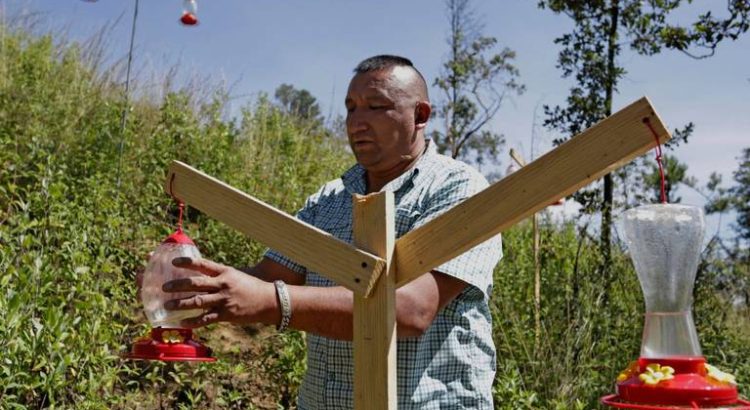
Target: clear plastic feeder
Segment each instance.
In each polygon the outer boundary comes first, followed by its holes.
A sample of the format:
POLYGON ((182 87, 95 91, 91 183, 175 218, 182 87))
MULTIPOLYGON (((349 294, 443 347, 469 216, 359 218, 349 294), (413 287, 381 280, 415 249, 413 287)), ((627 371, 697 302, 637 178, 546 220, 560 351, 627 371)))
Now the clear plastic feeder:
POLYGON ((646 310, 640 357, 628 365, 617 377, 616 394, 603 396, 600 402, 611 407, 642 410, 719 408, 741 410, 750 410, 750 402, 740 399, 733 376, 707 364, 702 354, 692 315, 692 294, 703 240, 704 218, 702 208, 672 204, 644 205, 624 212, 624 234, 644 295, 646 310))
POLYGON ((699 341, 692 316, 692 295, 702 244, 705 221, 702 209, 697 207, 672 204, 657 204, 643 206, 626 211, 624 215, 624 234, 644 295, 646 310, 641 350, 641 358, 702 357, 699 341))
POLYGON ((129 352, 122 356, 127 359, 171 361, 189 361, 212 362, 216 360, 212 356, 211 349, 194 339, 192 329, 181 327, 181 321, 202 315, 203 309, 179 310, 165 310, 164 303, 169 300, 185 298, 193 296, 198 292, 166 293, 162 291, 163 284, 171 280, 202 275, 198 272, 176 267, 172 263, 174 258, 180 257, 201 258, 200 253, 194 243, 180 228, 172 234, 154 251, 144 272, 141 290, 141 298, 144 308, 144 312, 152 326, 149 336, 140 337, 132 344, 129 352))
POLYGON ((199 250, 185 234, 179 231, 169 236, 152 254, 147 267, 144 273, 141 294, 145 314, 153 327, 172 328, 180 328, 180 322, 185 319, 196 317, 203 313, 203 309, 179 310, 168 311, 164 307, 164 303, 169 300, 186 298, 196 295, 196 292, 166 293, 162 291, 162 285, 171 280, 203 275, 201 273, 191 270, 176 267, 172 264, 172 260, 178 257, 189 257, 194 259, 202 257, 199 250))

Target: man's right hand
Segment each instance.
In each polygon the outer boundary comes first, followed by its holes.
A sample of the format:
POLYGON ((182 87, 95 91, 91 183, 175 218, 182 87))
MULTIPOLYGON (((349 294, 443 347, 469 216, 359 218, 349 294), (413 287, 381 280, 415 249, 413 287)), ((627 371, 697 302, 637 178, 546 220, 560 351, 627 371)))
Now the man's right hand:
POLYGON ((274 285, 231 267, 205 259, 184 257, 178 257, 171 262, 174 266, 195 271, 204 275, 174 279, 163 284, 162 288, 163 292, 203 292, 194 296, 166 301, 164 305, 167 310, 181 310, 204 309, 204 313, 197 317, 183 321, 181 326, 193 328, 203 326, 220 321, 241 324, 261 323, 276 324, 280 322, 280 311, 274 285))

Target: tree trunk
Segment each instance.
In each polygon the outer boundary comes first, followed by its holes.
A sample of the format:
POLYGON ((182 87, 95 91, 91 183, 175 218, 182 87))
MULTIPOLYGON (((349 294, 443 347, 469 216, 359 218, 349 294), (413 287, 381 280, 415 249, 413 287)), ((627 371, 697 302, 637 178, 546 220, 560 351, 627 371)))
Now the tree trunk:
POLYGON ((604 266, 607 267, 611 264, 611 237, 612 217, 613 195, 613 179, 611 174, 606 174, 603 179, 604 183, 603 193, 604 193, 602 213, 601 234, 601 248, 604 266))
MULTIPOLYGON (((613 0, 610 11, 610 29, 608 35, 607 78, 606 82, 605 115, 609 117, 612 113, 612 107, 614 87, 617 79, 616 76, 615 60, 617 43, 617 34, 619 15, 619 0, 613 0)), ((601 229, 601 248, 605 270, 611 263, 611 238, 613 195, 614 185, 611 173, 604 176, 602 216, 601 229)))
MULTIPOLYGON (((463 34, 462 15, 465 11, 466 1, 449 0, 449 4, 451 23, 451 60, 454 64, 459 60, 459 56, 461 44, 461 38, 463 34)), ((458 136, 456 124, 458 123, 458 116, 456 109, 459 93, 459 89, 458 74, 454 66, 451 70, 450 83, 451 107, 451 118, 449 126, 446 130, 446 139, 450 145, 452 158, 456 159, 458 155, 457 142, 458 136)))

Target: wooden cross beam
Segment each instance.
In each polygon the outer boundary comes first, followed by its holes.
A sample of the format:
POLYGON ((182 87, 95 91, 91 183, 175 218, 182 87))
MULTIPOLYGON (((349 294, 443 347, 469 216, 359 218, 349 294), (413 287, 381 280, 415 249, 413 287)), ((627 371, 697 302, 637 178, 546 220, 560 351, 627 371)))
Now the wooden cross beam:
POLYGON ((172 162, 165 186, 166 191, 214 218, 225 223, 353 291, 355 296, 354 309, 354 402, 357 409, 396 409, 396 352, 395 289, 435 268, 499 233, 558 199, 567 195, 651 149, 658 142, 664 142, 671 137, 645 96, 514 173, 461 203, 437 218, 394 241, 394 215, 392 194, 382 193, 354 198, 353 214, 354 246, 345 243, 266 204, 180 162, 172 162))
POLYGON ((271 206, 179 161, 172 161, 164 187, 167 192, 199 210, 292 259, 311 270, 322 273, 335 282, 357 293, 364 295, 369 294, 377 278, 382 272, 386 264, 385 260, 356 248, 352 245, 341 241, 324 231, 303 222, 271 206))
POLYGON ((656 140, 648 125, 654 129, 661 143, 671 138, 648 100, 644 97, 591 127, 582 133, 458 205, 434 220, 404 235, 396 243, 396 258, 397 286, 401 286, 472 248, 559 199, 573 193, 580 188, 627 163, 655 146, 656 140))

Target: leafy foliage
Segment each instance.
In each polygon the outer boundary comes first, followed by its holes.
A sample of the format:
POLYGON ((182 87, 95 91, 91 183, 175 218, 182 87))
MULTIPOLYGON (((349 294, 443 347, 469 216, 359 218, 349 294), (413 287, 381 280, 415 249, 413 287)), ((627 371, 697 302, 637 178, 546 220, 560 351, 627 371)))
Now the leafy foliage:
POLYGON ((745 148, 742 153, 738 169, 734 173, 734 178, 736 185, 731 189, 734 207, 738 214, 736 229, 738 235, 750 246, 750 148, 745 148))
POLYGON ((738 168, 734 171, 733 176, 735 185, 728 189, 723 187, 721 175, 716 173, 712 174, 709 181, 706 186, 706 189, 711 195, 706 206, 707 213, 723 213, 729 211, 735 211, 737 214, 737 220, 734 229, 737 235, 738 240, 743 241, 746 247, 750 247, 750 148, 745 148, 738 158, 739 162, 738 168))
MULTIPOLYGON (((538 6, 569 17, 575 25, 571 33, 565 34, 554 41, 562 46, 557 62, 565 78, 573 76, 575 84, 570 90, 566 106, 545 107, 545 125, 565 134, 555 142, 559 143, 612 114, 613 98, 620 80, 627 72, 618 59, 625 45, 637 54, 650 56, 659 53, 663 48, 679 50, 693 57, 702 58, 712 55, 720 42, 726 39, 735 39, 748 30, 750 19, 750 2, 746 0, 727 0, 729 17, 718 19, 709 11, 699 16, 698 20, 688 27, 671 24, 668 17, 693 1, 673 0, 644 1, 637 0, 581 1, 555 0, 540 0, 538 6), (707 50, 702 54, 696 53, 695 48, 707 50)), ((583 206, 584 211, 602 211, 601 242, 605 256, 605 262, 609 262, 612 213, 615 203, 615 182, 611 173, 603 177, 603 188, 580 191, 575 197, 583 206)), ((632 165, 616 175, 623 177, 638 175, 634 180, 620 182, 626 186, 654 179, 643 175, 649 172, 647 167, 636 169, 632 165)), ((675 132, 675 136, 686 141, 693 127, 691 123, 681 130, 675 132)))
MULTIPOLYGON (((687 165, 678 161, 674 156, 662 156, 662 160, 665 180, 664 182, 665 199, 667 203, 677 203, 681 202, 681 197, 676 196, 675 192, 678 183, 686 179, 687 165)), ((653 188, 653 193, 651 199, 654 203, 661 202, 661 177, 659 169, 657 165, 650 165, 650 172, 644 175, 645 181, 645 185, 653 188)))
MULTIPOLYGON (((504 409, 587 409, 600 408, 599 399, 602 395, 614 393, 614 382, 619 372, 638 357, 643 322, 644 304, 638 281, 627 254, 618 250, 613 252, 611 264, 602 269, 601 261, 603 257, 596 241, 586 233, 586 226, 578 227, 571 223, 565 224, 562 228, 548 220, 541 223, 542 334, 539 346, 535 347, 533 293, 534 285, 531 223, 525 222, 504 233, 504 256, 495 273, 495 287, 492 304, 494 332, 499 361, 495 387, 496 405, 504 409), (600 285, 603 279, 612 283, 606 288, 600 285)), ((734 295, 746 293, 749 275, 748 264, 730 264, 711 245, 702 256, 695 291, 694 315, 703 352, 709 362, 738 376, 741 392, 746 395, 749 387, 745 381, 750 375, 749 349, 745 341, 750 335, 747 303, 733 305, 734 295)))
MULTIPOLYGON (((81 46, 55 46, 51 36, 35 37, 13 32, 5 34, 0 64, 4 71, 0 85, 0 313, 0 348, 3 352, 0 368, 0 408, 46 407, 129 408, 134 398, 145 405, 176 407, 208 407, 207 399, 223 400, 229 408, 258 405, 257 392, 235 379, 242 378, 232 362, 257 358, 245 350, 221 352, 217 366, 126 362, 117 357, 145 328, 134 293, 133 275, 144 262, 144 258, 172 228, 177 208, 161 186, 169 160, 181 159, 288 212, 294 212, 321 183, 341 174, 349 157, 338 143, 280 111, 263 98, 244 108, 238 121, 222 121, 224 95, 219 92, 209 101, 197 101, 188 90, 173 90, 158 104, 146 99, 134 101, 127 129, 120 135, 121 94, 116 83, 81 62, 81 46), (119 139, 125 141, 120 189, 115 184, 119 139)), ((264 248, 190 208, 186 228, 206 256, 237 266, 257 261, 264 248)), ((305 356, 298 346, 287 346, 273 337, 267 342, 290 357, 305 356)), ((277 402, 274 391, 265 401, 277 402)), ((213 341, 215 335, 210 331, 204 333, 213 341)), ((275 370, 286 369, 282 363, 275 370)))
POLYGON ((274 97, 285 111, 287 113, 305 120, 320 120, 320 108, 315 97, 307 89, 296 89, 292 84, 283 84, 275 89, 274 97))
POLYGON ((504 142, 504 137, 486 128, 490 120, 496 115, 508 94, 522 94, 525 88, 522 84, 518 83, 519 71, 513 64, 515 52, 506 47, 497 54, 491 54, 497 43, 497 38, 481 35, 481 24, 475 14, 471 9, 469 0, 447 0, 446 5, 450 28, 447 41, 449 46, 448 58, 444 63, 439 77, 435 79, 434 85, 443 92, 442 98, 435 105, 435 115, 445 121, 441 130, 436 130, 430 135, 436 143, 440 152, 455 158, 469 159, 480 165, 487 161, 496 162, 501 148, 504 142))

